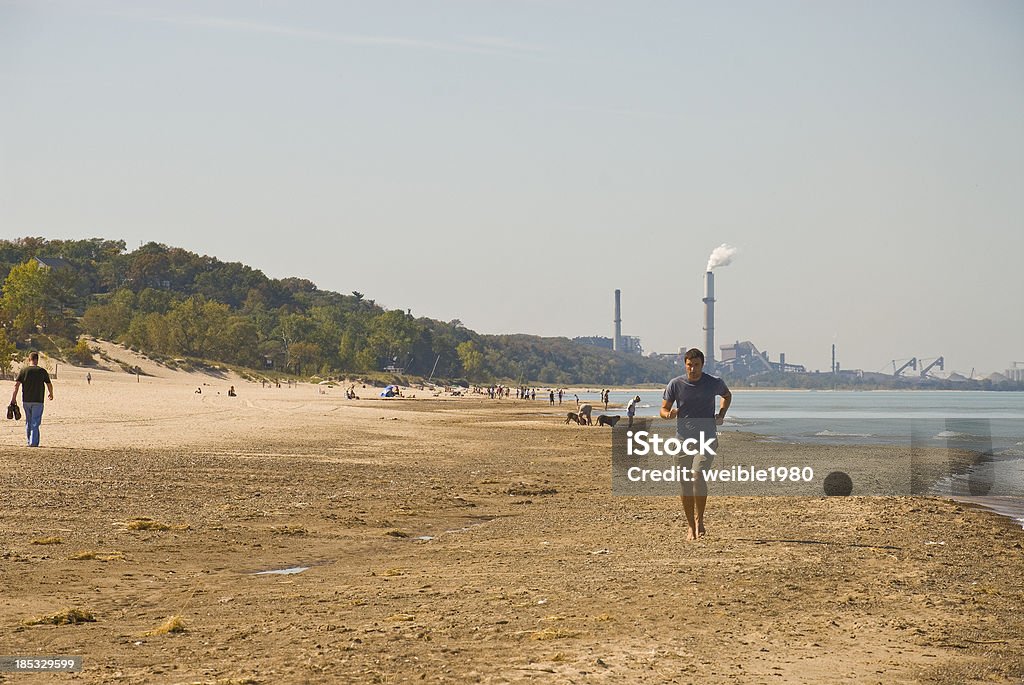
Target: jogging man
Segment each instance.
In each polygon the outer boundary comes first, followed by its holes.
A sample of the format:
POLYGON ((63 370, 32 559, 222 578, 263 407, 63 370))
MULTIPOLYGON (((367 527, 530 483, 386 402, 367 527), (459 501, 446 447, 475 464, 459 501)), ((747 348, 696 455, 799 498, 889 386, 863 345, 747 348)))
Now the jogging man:
MULTIPOLYGON (((678 439, 695 438, 712 438, 716 452, 718 447, 717 426, 722 425, 731 401, 731 393, 721 378, 703 373, 705 358, 701 351, 695 348, 687 351, 684 357, 686 374, 671 380, 664 391, 660 416, 664 419, 676 419, 678 439), (716 396, 721 396, 720 410, 715 414, 714 401, 716 396)), ((707 496, 707 484, 703 476, 703 471, 710 468, 714 459, 714 454, 700 454, 692 456, 680 455, 681 467, 692 470, 692 480, 683 481, 681 497, 688 527, 688 540, 696 540, 705 534, 704 518, 707 496)))
POLYGON ((26 424, 27 446, 32 447, 38 447, 40 440, 40 427, 44 404, 44 385, 48 393, 47 399, 53 401, 53 389, 49 374, 44 368, 38 366, 39 355, 37 351, 29 354, 29 365, 23 368, 16 379, 11 404, 16 403, 19 386, 22 388, 22 402, 26 424))

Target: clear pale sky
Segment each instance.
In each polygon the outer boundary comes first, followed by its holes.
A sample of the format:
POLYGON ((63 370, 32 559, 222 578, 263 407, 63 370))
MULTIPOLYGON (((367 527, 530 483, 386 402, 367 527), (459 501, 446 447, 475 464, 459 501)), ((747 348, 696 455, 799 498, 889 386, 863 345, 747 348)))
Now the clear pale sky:
POLYGON ((702 276, 710 251, 724 241, 740 249, 732 264, 717 270, 717 342, 749 339, 772 356, 826 370, 834 341, 843 367, 882 371, 895 358, 946 356, 947 369, 999 371, 1024 355, 1024 2, 578 2, 557 0, 406 2, 140 2, 0 0, 0 237, 124 238, 131 249, 152 240, 255 267, 272 277, 301 276, 337 292, 360 291, 381 304, 444 320, 457 318, 478 332, 611 336, 613 289, 623 289, 623 333, 640 336, 647 352, 702 345, 702 276))

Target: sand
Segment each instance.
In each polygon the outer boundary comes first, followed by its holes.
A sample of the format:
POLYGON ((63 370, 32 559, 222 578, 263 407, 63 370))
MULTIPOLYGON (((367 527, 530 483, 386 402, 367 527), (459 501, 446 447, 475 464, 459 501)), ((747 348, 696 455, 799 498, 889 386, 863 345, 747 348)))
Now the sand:
MULTIPOLYGON (((0 653, 7 655, 80 655, 85 661, 76 683, 518 682, 895 683, 1021 682, 1024 677, 1024 531, 992 513, 936 498, 885 497, 711 498, 706 539, 687 543, 678 499, 611 497, 608 430, 563 424, 564 413, 539 402, 458 398, 347 401, 340 387, 322 394, 316 385, 267 389, 235 377, 173 372, 148 362, 139 381, 120 370, 92 370, 93 384, 85 385, 86 370, 60 365, 37 449, 23 448, 23 423, 5 422, 0 433, 0 653), (96 621, 72 625, 26 624, 69 608, 90 613, 96 621), (183 631, 157 631, 175 616, 183 631), (295 574, 257 574, 306 566, 295 574)), ((0 675, 1 682, 51 682, 71 676, 0 675)), ((727 432, 722 450, 749 448, 750 437, 727 432)), ((886 448, 862 448, 872 459, 886 448)), ((128 364, 141 361, 113 348, 128 364)))

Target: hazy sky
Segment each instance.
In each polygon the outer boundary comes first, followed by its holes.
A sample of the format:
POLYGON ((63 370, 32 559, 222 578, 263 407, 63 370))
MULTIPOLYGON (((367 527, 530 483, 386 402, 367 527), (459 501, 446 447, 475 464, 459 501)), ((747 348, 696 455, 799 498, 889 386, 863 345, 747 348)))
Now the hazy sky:
POLYGON ((124 238, 131 249, 152 240, 256 267, 273 277, 301 276, 340 293, 358 290, 381 304, 444 320, 458 318, 476 331, 575 336, 612 333, 613 289, 623 289, 623 333, 640 336, 647 352, 702 345, 702 275, 711 249, 725 241, 740 248, 734 263, 717 271, 717 342, 749 339, 776 358, 827 370, 834 341, 843 367, 880 371, 896 358, 945 356, 948 370, 1002 370, 1024 353, 1024 2, 980 2, 601 2, 583 1, 151 2, 0 0, 0 237, 124 238))

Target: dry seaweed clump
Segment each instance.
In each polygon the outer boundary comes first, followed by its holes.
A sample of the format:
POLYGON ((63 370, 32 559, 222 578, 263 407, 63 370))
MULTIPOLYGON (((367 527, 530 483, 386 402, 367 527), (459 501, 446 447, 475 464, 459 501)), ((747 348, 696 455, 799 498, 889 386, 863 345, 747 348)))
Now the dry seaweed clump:
POLYGON ((151 630, 144 633, 142 636, 149 637, 174 633, 181 633, 187 630, 181 616, 177 615, 172 615, 164 623, 151 630))
POLYGON ((88 610, 77 608, 65 608, 57 613, 32 619, 25 622, 28 625, 44 625, 48 624, 57 625, 63 625, 83 623, 96 621, 95 616, 88 610))
POLYGON ((69 560, 76 561, 92 560, 107 561, 125 560, 125 556, 123 552, 116 552, 108 554, 102 554, 92 550, 84 550, 69 556, 69 560))
POLYGON ((50 536, 32 540, 30 544, 37 545, 53 545, 62 544, 63 542, 62 538, 55 536, 50 536))
POLYGON ((131 530, 151 530, 164 531, 169 530, 173 527, 171 526, 148 517, 140 517, 129 520, 127 526, 131 530))
POLYGON ((577 637, 580 634, 576 631, 566 630, 554 628, 546 628, 546 629, 532 632, 529 636, 531 640, 538 640, 545 641, 577 637))

